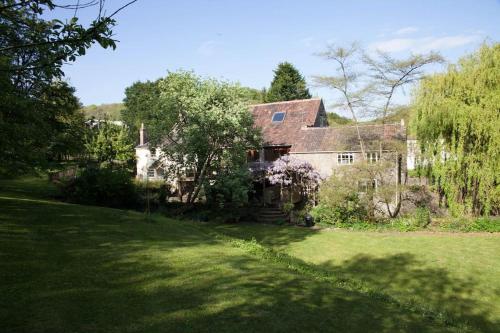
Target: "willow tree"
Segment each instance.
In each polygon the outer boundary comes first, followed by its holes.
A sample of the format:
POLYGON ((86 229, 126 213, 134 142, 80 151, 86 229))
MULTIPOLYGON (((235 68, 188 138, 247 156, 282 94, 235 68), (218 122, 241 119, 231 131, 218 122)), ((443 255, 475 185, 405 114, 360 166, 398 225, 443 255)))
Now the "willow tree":
POLYGON ((500 44, 484 45, 475 53, 460 60, 457 65, 450 65, 446 73, 433 75, 422 81, 415 95, 414 106, 416 110, 416 128, 422 151, 423 162, 454 214, 500 214, 500 44))

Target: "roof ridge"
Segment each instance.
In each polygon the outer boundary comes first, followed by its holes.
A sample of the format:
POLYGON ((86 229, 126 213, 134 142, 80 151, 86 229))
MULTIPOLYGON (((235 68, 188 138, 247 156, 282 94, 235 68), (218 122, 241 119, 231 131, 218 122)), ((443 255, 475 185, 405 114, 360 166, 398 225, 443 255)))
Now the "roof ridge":
POLYGON ((292 100, 288 101, 284 101, 267 103, 252 104, 249 106, 254 107, 264 105, 281 104, 294 103, 308 101, 313 101, 322 100, 322 98, 310 98, 308 99, 292 100))
MULTIPOLYGON (((389 123, 387 124, 361 124, 357 125, 358 126, 360 127, 379 126, 384 126, 388 125, 393 126, 401 126, 400 123, 389 123)), ((334 126, 322 127, 325 128, 340 128, 351 127, 355 127, 357 126, 356 125, 337 125, 338 126, 334 126)), ((316 128, 314 127, 308 127, 311 128, 316 128)), ((318 128, 322 128, 320 127, 315 127, 318 128)))

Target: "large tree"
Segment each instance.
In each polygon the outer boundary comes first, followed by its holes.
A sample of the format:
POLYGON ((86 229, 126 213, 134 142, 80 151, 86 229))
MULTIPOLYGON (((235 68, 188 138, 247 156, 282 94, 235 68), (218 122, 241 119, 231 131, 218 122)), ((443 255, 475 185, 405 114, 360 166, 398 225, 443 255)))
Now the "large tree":
POLYGON ((428 65, 444 61, 439 54, 432 52, 425 55, 415 54, 402 59, 397 59, 382 51, 378 51, 371 55, 363 51, 355 42, 345 47, 332 45, 328 45, 326 50, 317 55, 334 63, 336 75, 315 75, 314 80, 318 86, 331 88, 339 95, 338 102, 335 106, 340 109, 349 111, 353 122, 357 129, 359 145, 361 151, 365 157, 365 146, 360 134, 358 124, 361 117, 377 118, 384 124, 394 111, 399 109, 393 105, 395 94, 404 87, 420 80, 424 77, 423 68, 428 65))
POLYGON ((160 93, 160 105, 147 127, 152 148, 160 147, 165 159, 170 162, 165 165, 167 169, 167 177, 181 177, 184 172, 188 170, 194 172, 194 183, 187 196, 187 201, 190 205, 195 202, 204 186, 210 186, 217 178, 218 174, 226 174, 231 170, 239 170, 246 161, 246 151, 251 148, 255 148, 259 141, 259 134, 253 127, 253 119, 246 103, 241 100, 241 87, 212 79, 202 79, 191 72, 180 71, 170 73, 159 83, 160 93))
POLYGON ((500 214, 500 43, 492 45, 484 45, 474 54, 464 57, 455 65, 451 65, 446 73, 433 75, 422 81, 415 95, 414 106, 417 112, 416 119, 417 134, 423 153, 423 166, 428 168, 429 172, 455 214, 469 213, 476 214, 500 214))
POLYGON ((300 73, 291 63, 284 62, 279 64, 277 68, 274 72, 274 77, 266 96, 266 102, 274 102, 294 100, 311 98, 311 97, 304 78, 300 73))
POLYGON ((129 128, 131 133, 137 141, 138 135, 138 131, 140 127, 141 123, 149 123, 153 115, 157 113, 160 101, 160 95, 159 80, 156 81, 136 82, 125 89, 124 109, 121 112, 122 119, 129 128))
MULTIPOLYGON (((93 0, 84 2, 76 1, 74 4, 49 0, 0 0, 0 156, 0 174, 10 174, 24 172, 43 165, 47 160, 53 137, 59 135, 65 121, 60 115, 62 106, 67 106, 65 111, 69 114, 74 111, 72 103, 60 104, 56 108, 50 96, 55 93, 55 88, 63 75, 62 66, 66 63, 74 61, 96 42, 105 48, 115 46, 112 29, 115 24, 114 15, 128 4, 106 16, 103 0, 93 0), (80 8, 96 8, 96 17, 87 24, 81 24, 77 18, 80 8), (47 17, 64 17, 68 15, 60 11, 65 11, 73 16, 67 20, 47 19, 47 17)), ((59 97, 62 90, 58 89, 59 97)))

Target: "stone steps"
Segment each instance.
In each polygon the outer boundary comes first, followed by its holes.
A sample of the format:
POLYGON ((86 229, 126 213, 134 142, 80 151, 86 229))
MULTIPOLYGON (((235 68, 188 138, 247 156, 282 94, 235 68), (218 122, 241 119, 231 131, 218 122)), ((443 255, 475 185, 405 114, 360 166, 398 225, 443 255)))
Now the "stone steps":
POLYGON ((259 208, 258 209, 258 222, 263 223, 267 223, 272 224, 281 222, 286 221, 288 221, 288 216, 282 212, 280 208, 274 207, 261 207, 259 208))

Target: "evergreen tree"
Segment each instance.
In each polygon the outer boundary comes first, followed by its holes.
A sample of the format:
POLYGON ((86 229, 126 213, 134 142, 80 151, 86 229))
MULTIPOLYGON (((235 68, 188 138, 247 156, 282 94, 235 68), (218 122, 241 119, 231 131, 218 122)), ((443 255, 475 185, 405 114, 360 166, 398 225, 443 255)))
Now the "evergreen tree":
POLYGON ((274 71, 275 75, 267 94, 266 98, 266 102, 276 102, 312 98, 306 86, 306 82, 304 78, 296 68, 291 64, 287 62, 284 62, 279 64, 276 70, 274 71))

